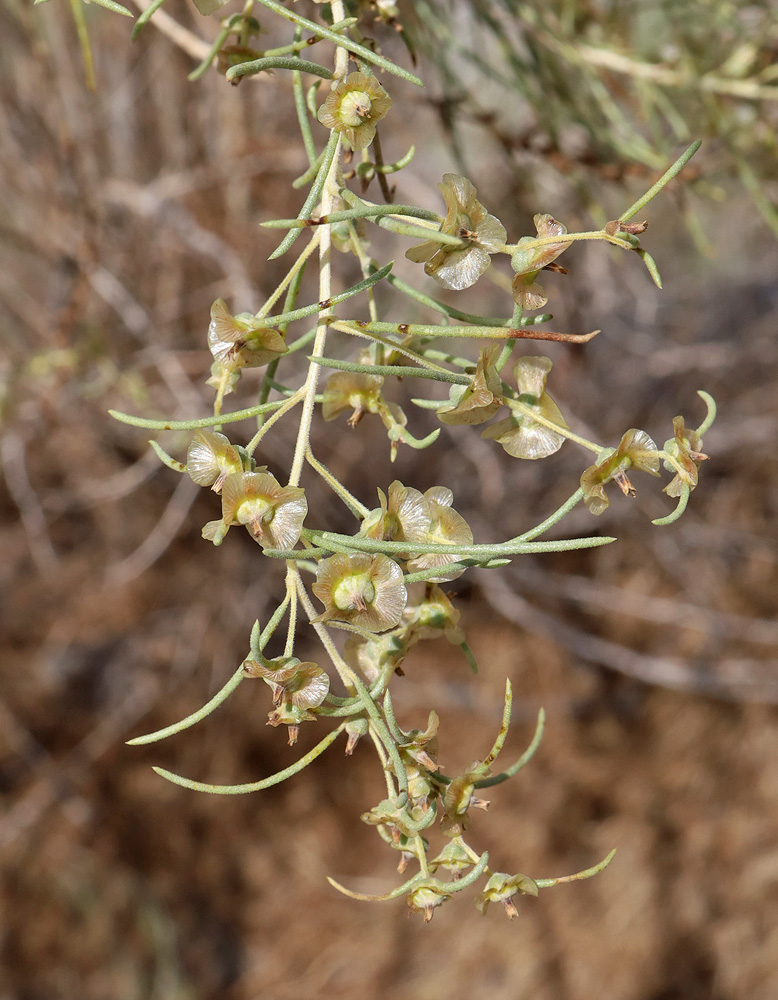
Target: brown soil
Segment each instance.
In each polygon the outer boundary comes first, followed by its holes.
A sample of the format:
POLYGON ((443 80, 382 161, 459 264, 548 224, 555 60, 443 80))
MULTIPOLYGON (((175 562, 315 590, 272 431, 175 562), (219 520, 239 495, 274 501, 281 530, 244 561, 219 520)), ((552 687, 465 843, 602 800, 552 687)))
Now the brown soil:
MULTIPOLYGON (((284 767, 325 733, 325 721, 304 728, 297 749, 264 724, 270 701, 265 686, 246 684, 217 713, 185 735, 150 748, 128 749, 123 741, 182 717, 205 702, 241 662, 254 618, 266 619, 282 577, 235 531, 218 550, 198 537, 216 506, 147 456, 147 433, 109 420, 108 407, 184 417, 207 412, 204 316, 217 294, 255 308, 285 269, 264 261, 274 242, 256 223, 298 210, 288 179, 302 170, 282 78, 232 89, 214 76, 188 85, 191 62, 153 32, 131 51, 119 18, 94 16, 99 96, 86 95, 65 5, 53 2, 33 10, 9 5, 0 14, 7 59, 0 64, 1 317, 4 347, 0 578, 4 586, 0 744, 1 996, 23 1000, 313 1000, 324 997, 431 1000, 774 1000, 778 986, 778 771, 775 499, 778 494, 775 244, 744 201, 700 208, 717 254, 701 260, 677 225, 675 194, 652 213, 651 246, 667 277, 663 301, 636 266, 582 250, 570 276, 556 281, 559 328, 606 331, 584 350, 552 347, 560 406, 610 441, 634 424, 663 440, 677 411, 698 419, 697 387, 715 393, 722 416, 705 444, 712 456, 684 521, 663 531, 648 524, 670 504, 647 479, 632 506, 619 498, 595 527, 621 541, 597 552, 522 561, 497 574, 475 573, 453 585, 480 671, 478 678, 444 641, 416 651, 395 687, 398 716, 421 727, 432 707, 441 715, 441 759, 450 773, 486 751, 499 723, 505 676, 512 679, 517 702, 506 757, 522 752, 541 704, 548 712, 547 736, 533 762, 514 781, 492 789, 490 810, 472 821, 472 840, 500 870, 545 877, 583 869, 617 846, 617 858, 603 876, 521 900, 519 920, 509 922, 496 905, 481 919, 464 892, 425 925, 399 901, 374 906, 343 898, 327 884, 327 873, 360 892, 383 892, 397 883, 396 857, 358 817, 383 796, 383 779, 369 745, 345 759, 338 744, 294 781, 250 797, 218 798, 183 791, 153 774, 150 763, 208 781, 250 781, 284 767)), ((368 503, 376 482, 448 483, 480 539, 506 538, 543 517, 570 492, 583 465, 574 451, 530 469, 458 429, 421 457, 404 451, 392 469, 381 433, 365 419, 356 432, 318 434, 319 455, 368 503)), ((436 203, 434 182, 450 155, 440 140, 407 187, 406 196, 436 203)), ((497 202, 502 173, 486 151, 472 174, 497 202)), ((293 429, 282 424, 267 462, 278 472, 289 455, 293 429)), ((324 495, 312 506, 317 522, 348 528, 341 511, 324 495)), ((470 309, 502 309, 480 284, 470 309)), ((565 525, 570 536, 593 530, 584 510, 565 525)), ((432 429, 428 414, 407 405, 416 434, 432 429)), ((432 131, 435 122, 422 107, 405 128, 432 131)), ((181 457, 187 436, 167 434, 162 445, 181 457)), ((301 625, 299 641, 315 657, 315 645, 301 625)), ((502 219, 526 227, 527 212, 502 219)))

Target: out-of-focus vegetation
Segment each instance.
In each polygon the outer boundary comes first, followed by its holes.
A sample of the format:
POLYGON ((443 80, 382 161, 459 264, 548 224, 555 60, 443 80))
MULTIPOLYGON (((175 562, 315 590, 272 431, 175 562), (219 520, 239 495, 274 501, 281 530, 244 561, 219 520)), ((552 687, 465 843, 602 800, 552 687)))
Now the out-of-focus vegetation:
MULTIPOLYGON (((605 180, 662 168, 678 144, 699 137, 707 141, 707 167, 690 187, 696 196, 719 203, 727 197, 728 178, 737 177, 766 223, 778 238, 778 21, 774 4, 719 0, 607 0, 588 2, 577 0, 475 0, 467 4, 422 0, 413 6, 421 25, 420 42, 438 65, 445 87, 440 109, 462 164, 470 163, 471 151, 460 134, 462 122, 470 120, 492 135, 515 166, 543 170, 551 164, 580 184, 587 200, 596 201, 605 180)), ((686 221, 700 237, 699 198, 683 198, 686 221)))

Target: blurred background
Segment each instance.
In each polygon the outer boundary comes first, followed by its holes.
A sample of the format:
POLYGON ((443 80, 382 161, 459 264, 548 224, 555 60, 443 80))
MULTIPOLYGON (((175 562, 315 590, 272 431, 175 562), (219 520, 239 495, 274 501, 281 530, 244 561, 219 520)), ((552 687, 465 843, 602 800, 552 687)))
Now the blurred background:
MULTIPOLYGON (((695 390, 708 389, 720 403, 698 488, 682 521, 661 530, 649 522, 672 508, 656 481, 636 476, 637 500, 616 498, 598 521, 580 508, 564 524, 564 534, 616 533, 619 543, 594 551, 520 560, 500 572, 472 571, 451 586, 481 672, 473 678, 459 652, 442 641, 415 648, 394 688, 400 722, 422 728, 432 707, 441 715, 441 760, 450 774, 487 750, 498 727, 506 675, 517 697, 506 756, 523 751, 541 704, 549 714, 545 741, 528 769, 493 792, 490 813, 474 818, 471 842, 489 850, 495 869, 547 878, 587 867, 618 846, 615 862, 601 877, 519 901, 520 919, 509 923, 496 906, 482 919, 462 892, 425 927, 400 901, 375 906, 344 899, 326 884, 326 873, 363 892, 397 885, 396 857, 358 817, 383 796, 383 778, 368 745, 346 760, 336 747, 293 781, 253 796, 214 799, 166 784, 149 765, 216 782, 253 781, 287 765, 322 736, 324 723, 303 728, 298 749, 266 725, 268 688, 246 684, 207 721, 167 742, 132 750, 123 741, 181 718, 202 705, 243 659, 253 619, 266 620, 281 590, 281 566, 268 566, 247 534, 232 533, 218 550, 199 537, 219 502, 157 462, 142 431, 110 420, 108 408, 180 419, 209 413, 207 322, 211 301, 223 295, 234 312, 258 309, 292 261, 266 261, 277 240, 259 221, 296 214, 303 199, 289 184, 306 167, 285 74, 263 75, 233 88, 214 70, 188 83, 219 27, 182 0, 168 0, 132 46, 129 20, 94 6, 86 9, 97 91, 90 93, 69 5, 4 0, 0 12, 0 297, 2 676, 0 735, 1 997, 23 1000, 243 1000, 357 996, 513 1000, 769 1000, 778 983, 778 659, 776 515, 778 504, 778 169, 778 8, 774 2, 488 2, 361 5, 362 29, 395 60, 411 65, 398 25, 416 50, 426 90, 385 79, 396 104, 381 130, 387 162, 417 145, 412 166, 396 176, 397 200, 442 209, 436 182, 446 170, 465 171, 513 238, 533 233, 532 214, 548 211, 575 230, 599 226, 625 209, 695 137, 704 143, 686 173, 646 209, 648 246, 665 279, 660 293, 636 256, 582 244, 564 254, 569 275, 547 275, 553 329, 603 332, 585 347, 527 345, 553 358, 552 393, 575 430, 614 445, 629 426, 645 428, 661 446, 679 412, 695 427, 704 414, 695 390)), ((589 458, 572 444, 542 463, 517 462, 464 426, 450 429, 425 453, 402 449, 394 467, 378 421, 365 420, 352 432, 342 423, 316 429, 316 451, 367 505, 394 477, 422 489, 445 483, 480 541, 499 541, 535 524, 572 493, 589 458)), ((505 260, 451 303, 472 312, 509 313, 505 260)), ((408 241, 378 233, 373 252, 432 295, 440 290, 403 256, 408 241)), ((280 423, 262 460, 281 476, 293 448, 294 424, 280 423)), ((335 500, 312 494, 310 523, 354 530, 335 500)), ((380 294, 381 309, 397 323, 430 319, 420 306, 380 294)), ((417 437, 430 432, 435 417, 408 402, 419 386, 396 388, 417 437)), ((260 12, 260 48, 290 41, 291 28, 260 12)), ((168 452, 183 459, 189 434, 158 434, 168 452)), ((247 372, 232 404, 249 406, 259 383, 247 372)), ((353 257, 337 258, 342 288, 360 278, 353 257)), ((299 655, 319 655, 303 624, 299 655)))

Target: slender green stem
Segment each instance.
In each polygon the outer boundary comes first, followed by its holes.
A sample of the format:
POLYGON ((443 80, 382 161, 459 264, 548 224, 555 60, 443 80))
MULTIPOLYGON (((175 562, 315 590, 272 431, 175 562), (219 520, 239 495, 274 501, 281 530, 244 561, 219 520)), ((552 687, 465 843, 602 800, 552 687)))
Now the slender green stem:
POLYGON ((400 558, 406 553, 412 556, 427 554, 448 554, 485 561, 505 556, 546 552, 557 552, 596 547, 612 543, 616 539, 610 536, 596 536, 540 542, 526 541, 519 537, 503 543, 475 545, 466 545, 425 542, 421 543, 384 541, 357 536, 349 536, 326 531, 304 529, 304 535, 316 545, 333 551, 381 553, 400 558))
POLYGON ((301 402, 302 402, 304 397, 303 390, 299 389, 291 397, 287 398, 277 410, 273 413, 271 417, 260 426, 255 434, 247 445, 246 450, 249 455, 253 454, 261 440, 264 436, 272 427, 279 420, 287 413, 301 402))
POLYGON ((318 248, 321 232, 317 230, 313 234, 310 241, 277 287, 261 308, 255 315, 255 319, 264 319, 284 292, 297 278, 301 271, 305 269, 308 259, 314 252, 318 248))
POLYGON ((188 470, 186 465, 174 459, 165 451, 161 447, 155 440, 151 439, 149 444, 159 459, 169 468, 175 472, 184 473, 188 470))
POLYGON ((699 389, 697 393, 706 405, 707 409, 706 417, 696 430, 696 434, 701 438, 705 435, 715 421, 717 413, 717 407, 714 399, 709 393, 699 389))
MULTIPOLYGON (((340 135, 333 131, 330 136, 322 158, 321 165, 298 216, 301 219, 309 217, 316 204, 318 203, 334 162, 336 162, 336 155, 340 147, 340 135)), ((290 248, 302 231, 293 229, 289 231, 276 249, 269 257, 271 261, 282 255, 290 248)), ((266 2, 266 0, 259 0, 259 2, 266 2)))
MULTIPOLYGON (((301 73, 299 69, 295 69, 292 74, 294 101, 303 144, 309 161, 309 165, 313 166, 317 158, 316 151, 311 129, 310 120, 305 100, 305 91, 303 86, 301 73)), ((295 42, 300 42, 302 34, 302 28, 298 25, 295 30, 295 42)))
POLYGON ((330 308, 332 306, 343 302, 369 289, 388 275, 395 263, 391 261, 380 269, 344 291, 331 296, 326 300, 280 314, 276 316, 264 316, 265 322, 270 326, 290 323, 330 308))
POLYGON ((291 55, 282 55, 278 56, 264 56, 255 60, 239 63, 227 69, 226 78, 230 81, 274 69, 289 69, 296 73, 303 72, 325 79, 332 79, 332 71, 322 65, 291 55))
POLYGON ((368 322, 355 329, 352 323, 345 332, 366 334, 371 332, 380 334, 389 333, 407 337, 493 339, 523 339, 561 341, 584 343, 595 337, 600 330, 581 335, 563 334, 547 331, 531 331, 523 327, 473 325, 463 326, 424 324, 400 324, 384 322, 368 322))
POLYGON ((128 745, 144 745, 159 741, 193 726, 213 712, 238 686, 245 677, 242 663, 223 687, 203 706, 199 710, 180 721, 157 731, 126 741, 128 745))
POLYGON ((299 176, 293 180, 291 186, 295 189, 302 187, 310 183, 315 177, 320 167, 324 151, 315 156, 315 158, 304 172, 299 176))
POLYGON ((82 0, 70 0, 71 11, 75 24, 81 50, 87 86, 90 91, 96 92, 96 82, 92 50, 83 8, 82 0))
POLYGON ((308 359, 315 364, 333 369, 377 375, 382 375, 398 377, 415 377, 435 380, 446 383, 468 385, 473 381, 469 377, 455 373, 427 368, 420 368, 408 366, 384 365, 371 365, 348 362, 330 358, 316 357, 312 355, 308 359))
POLYGON ((268 412, 272 412, 285 404, 285 399, 257 405, 238 411, 226 414, 218 414, 207 417, 188 420, 171 420, 143 418, 109 409, 108 413, 117 421, 142 428, 158 430, 190 430, 246 420, 268 412))
POLYGON ((503 401, 508 407, 518 413, 529 418, 532 422, 537 423, 550 429, 560 436, 570 440, 597 454, 603 450, 603 446, 588 440, 576 434, 569 429, 558 424, 539 413, 537 407, 522 403, 518 400, 504 396, 503 401))
POLYGON ((675 510, 663 517, 652 520, 652 524, 656 526, 667 526, 680 518, 685 511, 689 500, 691 490, 688 483, 684 482, 681 485, 681 490, 675 510))
POLYGON ((415 361, 421 366, 432 371, 447 373, 447 369, 443 368, 431 361, 423 354, 419 353, 404 345, 384 337, 366 328, 377 324, 373 323, 352 322, 333 319, 329 321, 332 329, 369 340, 382 346, 391 352, 396 352, 415 361))
POLYGON ((572 875, 556 878, 538 879, 534 880, 538 888, 545 888, 554 886, 563 883, 588 879, 599 873, 607 867, 613 859, 616 853, 616 849, 613 849, 603 860, 596 865, 572 875))
POLYGON ((339 48, 358 56, 367 62, 417 85, 422 87, 422 82, 419 78, 362 45, 351 40, 339 34, 333 30, 310 20, 285 7, 276 0, 259 0, 263 5, 278 15, 291 21, 310 31, 316 36, 327 39, 335 44, 339 48))
POLYGON ((229 25, 224 25, 214 41, 208 53, 198 66, 188 75, 187 79, 191 82, 198 80, 205 74, 210 67, 214 59, 224 44, 230 34, 232 29, 229 25))
POLYGON ((515 764, 499 774, 476 781, 474 786, 479 789, 489 787, 502 783, 512 777, 525 766, 535 754, 542 740, 545 722, 545 711, 541 708, 539 712, 535 731, 531 743, 515 764))
POLYGON ((381 716, 380 711, 369 691, 358 676, 345 661, 335 646, 325 626, 316 620, 317 616, 298 573, 296 583, 301 602, 320 640, 324 646, 343 682, 355 692, 376 729, 389 756, 400 791, 408 794, 408 785, 407 774, 396 746, 381 716))
POLYGON ((583 498, 583 489, 579 488, 576 492, 569 497, 559 508, 536 526, 518 536, 515 540, 525 542, 531 541, 543 534, 562 520, 583 498))
MULTIPOLYGON (((297 270, 288 287, 284 304, 284 313, 292 310, 297 300, 307 262, 307 257, 301 267, 297 270)), ((275 387, 274 378, 281 358, 276 358, 268 364, 260 389, 258 403, 261 404, 267 401, 271 388, 275 387)), ((285 336, 287 331, 287 324, 281 324, 278 331, 285 336)), ((265 419, 261 414, 257 419, 257 426, 259 431, 265 419)))
MULTIPOLYGON (((313 364, 309 364, 306 380, 303 388, 304 400, 289 483, 292 487, 299 485, 310 437, 310 432, 320 367, 313 364)), ((319 301, 326 304, 321 310, 312 352, 316 355, 323 354, 328 328, 327 322, 330 308, 329 301, 332 293, 331 284, 331 228, 327 226, 321 228, 319 246, 320 254, 319 277, 319 301)), ((323 178, 321 184, 322 202, 325 210, 329 210, 335 196, 337 175, 339 163, 340 137, 333 132, 327 149, 333 146, 327 167, 326 177, 321 170, 319 176, 323 178)), ((328 161, 326 156, 322 164, 328 161)))
POLYGON ((165 0, 152 0, 148 7, 140 13, 136 21, 131 34, 131 41, 135 42, 143 28, 153 15, 163 4, 165 0))
POLYGON ((386 216, 411 217, 433 221, 440 223, 440 218, 436 213, 413 206, 395 205, 396 204, 380 205, 369 204, 360 207, 336 211, 307 218, 285 219, 274 219, 262 223, 263 227, 273 229, 292 229, 340 223, 346 221, 353 221, 361 218, 370 219, 386 216))
POLYGON ((362 519, 369 513, 369 509, 353 496, 343 484, 328 470, 324 464, 317 460, 309 446, 306 450, 306 460, 309 464, 341 499, 355 517, 362 519))
POLYGON ((513 698, 512 693, 512 686, 510 680, 506 679, 503 714, 500 728, 491 750, 483 760, 482 765, 485 768, 489 768, 499 754, 504 745, 508 732, 510 724, 513 698))
POLYGON ((688 147, 684 152, 646 193, 634 203, 619 217, 619 221, 625 222, 637 215, 684 167, 701 146, 701 140, 697 140, 688 147))
POLYGON ((389 690, 387 689, 384 694, 383 703, 383 709, 385 721, 390 732, 398 745, 403 745, 407 739, 406 734, 402 731, 397 723, 389 690))
POLYGON ((292 575, 287 573, 287 593, 290 599, 289 608, 289 614, 287 634, 284 652, 284 656, 288 658, 293 655, 296 632, 298 600, 297 590, 292 575))
POLYGON ((175 774, 160 767, 152 767, 155 772, 173 783, 191 790, 220 795, 235 795, 246 794, 262 790, 282 782, 303 770, 308 766, 318 757, 334 742, 345 727, 344 722, 332 731, 310 751, 292 765, 264 779, 251 783, 231 785, 217 785, 191 780, 175 774))

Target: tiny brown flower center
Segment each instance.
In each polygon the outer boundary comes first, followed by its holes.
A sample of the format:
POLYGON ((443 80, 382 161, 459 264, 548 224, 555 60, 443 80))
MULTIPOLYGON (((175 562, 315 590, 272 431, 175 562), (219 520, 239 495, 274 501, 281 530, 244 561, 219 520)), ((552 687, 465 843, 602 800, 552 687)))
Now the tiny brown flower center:
POLYGON ((351 91, 344 96, 339 106, 339 116, 343 125, 352 128, 358 127, 370 118, 372 107, 372 103, 368 94, 362 91, 351 91))
POLYGON ((344 612, 357 610, 364 611, 368 604, 372 604, 376 597, 375 587, 371 580, 363 573, 346 575, 335 587, 332 597, 333 603, 337 609, 344 612))
POLYGON ((275 515, 275 508, 271 501, 263 497, 253 497, 245 500, 241 503, 236 513, 238 522, 242 524, 269 524, 273 519, 275 515))

